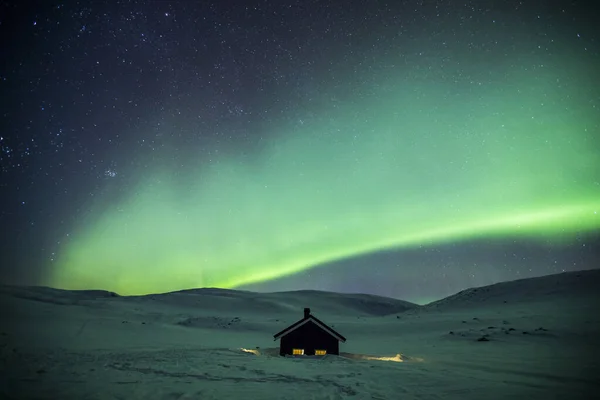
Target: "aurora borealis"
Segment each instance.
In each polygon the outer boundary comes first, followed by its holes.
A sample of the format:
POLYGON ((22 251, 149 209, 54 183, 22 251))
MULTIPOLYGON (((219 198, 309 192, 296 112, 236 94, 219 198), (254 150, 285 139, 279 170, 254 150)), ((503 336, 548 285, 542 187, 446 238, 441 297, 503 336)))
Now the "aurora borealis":
MULTIPOLYGON (((209 168, 191 174, 189 188, 170 184, 170 172, 159 167, 149 182, 142 182, 124 202, 100 216, 98 221, 82 229, 81 240, 73 240, 60 261, 55 277, 57 286, 88 287, 94 283, 121 292, 154 292, 187 287, 229 287, 275 278, 338 259, 389 248, 452 241, 481 236, 519 236, 571 238, 572 233, 600 228, 600 187, 593 185, 593 172, 600 170, 600 160, 595 149, 584 146, 595 139, 574 128, 582 123, 561 114, 558 106, 532 111, 534 99, 521 100, 526 113, 505 108, 518 93, 503 93, 503 97, 482 94, 482 104, 448 107, 448 93, 425 93, 424 115, 407 99, 397 98, 387 106, 376 101, 348 110, 324 110, 324 114, 293 132, 276 133, 252 164, 233 158, 216 158, 209 168), (437 121, 427 121, 428 107, 436 109, 437 121), (458 136, 447 132, 447 127, 473 133, 458 136), (497 110, 498 118, 479 110, 497 110), (340 131, 354 133, 344 138, 335 135, 340 131), (590 183, 587 189, 575 183, 579 180, 590 183), (465 122, 463 115, 472 113, 472 121, 465 122), (174 277, 164 282, 165 270, 174 277), (393 115, 393 109, 404 110, 393 115)), ((561 104, 560 99, 548 99, 549 104, 561 104)))
MULTIPOLYGON (((214 61, 225 76, 238 76, 237 89, 211 82, 205 66, 182 61, 191 39, 182 36, 190 21, 184 10, 193 6, 176 3, 171 11, 142 10, 133 4, 131 10, 162 17, 179 16, 168 41, 154 32, 158 49, 148 67, 154 71, 163 60, 172 71, 168 78, 156 78, 140 71, 135 92, 140 104, 130 115, 118 107, 90 106, 104 110, 93 118, 99 137, 110 131, 108 140, 90 143, 89 129, 64 145, 77 147, 76 156, 62 156, 72 172, 92 157, 94 174, 76 176, 57 207, 67 219, 48 266, 41 271, 41 284, 68 289, 100 288, 130 295, 200 287, 233 287, 270 282, 270 290, 277 290, 277 280, 325 265, 384 251, 397 251, 398 269, 395 279, 414 274, 420 267, 402 264, 402 252, 442 245, 460 246, 472 240, 538 242, 557 252, 577 245, 600 230, 600 134, 598 114, 599 93, 593 66, 598 60, 597 42, 580 26, 558 25, 550 9, 538 16, 553 23, 534 23, 535 10, 515 10, 509 15, 496 10, 462 10, 446 4, 445 21, 436 25, 405 16, 381 29, 368 30, 353 44, 337 36, 298 54, 299 64, 278 62, 259 68, 230 48, 230 62, 214 61), (223 109, 201 112, 194 111, 216 93, 223 109), (528 20, 509 34, 495 24, 528 20), (249 88, 257 81, 269 83, 254 94, 249 88), (486 15, 469 26, 464 15, 486 15), (389 35, 405 29, 403 38, 389 35), (155 107, 142 105, 146 96, 155 107), (586 45, 572 46, 579 40, 587 40, 586 45)), ((102 99, 133 96, 117 87, 127 76, 115 75, 115 86, 102 99)), ((522 267, 536 274, 558 272, 534 261, 522 267)), ((302 36, 303 17, 295 23, 300 35, 280 40, 281 48, 302 36)), ((254 25, 218 14, 241 27, 254 25)), ((498 279, 514 278, 514 272, 502 271, 498 279)), ((114 72, 110 64, 99 69, 106 75, 114 72)), ((140 55, 130 61, 146 67, 140 55)), ((434 290, 423 290, 422 296, 435 296, 434 290)), ((372 285, 363 291, 378 293, 372 285)), ((360 13, 357 7, 343 13, 360 13)), ((363 266, 376 272, 377 265, 363 266)), ((49 228, 46 237, 57 234, 49 228)))

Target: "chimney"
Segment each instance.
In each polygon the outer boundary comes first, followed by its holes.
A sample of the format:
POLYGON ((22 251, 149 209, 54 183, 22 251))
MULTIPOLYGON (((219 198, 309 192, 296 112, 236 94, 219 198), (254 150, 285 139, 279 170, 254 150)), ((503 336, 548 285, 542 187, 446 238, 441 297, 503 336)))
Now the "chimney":
POLYGON ((309 317, 310 313, 310 308, 304 308, 304 317, 305 319, 309 317))

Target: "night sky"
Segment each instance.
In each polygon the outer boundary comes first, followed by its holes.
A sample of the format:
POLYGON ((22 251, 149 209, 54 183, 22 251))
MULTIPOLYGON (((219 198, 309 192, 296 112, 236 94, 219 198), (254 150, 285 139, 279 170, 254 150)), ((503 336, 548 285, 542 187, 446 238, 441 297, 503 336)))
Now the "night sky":
POLYGON ((34 284, 73 289, 107 289, 123 294, 139 294, 205 286, 262 290, 312 289, 374 293, 421 303, 439 298, 470 286, 600 266, 600 56, 593 2, 495 1, 249 1, 21 1, 0 3, 1 198, 0 231, 1 279, 5 283, 34 284))

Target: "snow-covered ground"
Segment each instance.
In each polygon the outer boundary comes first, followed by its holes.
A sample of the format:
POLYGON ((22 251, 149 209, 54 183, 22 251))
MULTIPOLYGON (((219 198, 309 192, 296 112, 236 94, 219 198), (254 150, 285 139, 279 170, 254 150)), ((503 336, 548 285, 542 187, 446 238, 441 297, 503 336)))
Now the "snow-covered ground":
POLYGON ((159 295, 121 297, 100 291, 62 291, 46 288, 0 287, 2 322, 0 329, 0 398, 71 399, 437 399, 600 399, 600 269, 515 281, 469 290, 425 306, 380 297, 306 291, 268 294, 215 289, 202 289, 159 295), (313 313, 349 339, 341 345, 342 357, 328 356, 316 360, 276 357, 278 342, 273 341, 274 334, 302 317, 303 307, 310 307, 313 313))

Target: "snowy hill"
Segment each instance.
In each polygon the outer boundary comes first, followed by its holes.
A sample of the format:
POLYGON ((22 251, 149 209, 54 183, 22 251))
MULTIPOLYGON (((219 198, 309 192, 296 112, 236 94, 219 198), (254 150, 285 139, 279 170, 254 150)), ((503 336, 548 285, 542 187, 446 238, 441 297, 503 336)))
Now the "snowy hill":
POLYGON ((499 283, 482 287, 470 288, 440 300, 428 304, 423 308, 432 309, 449 310, 453 309, 497 306, 501 304, 516 304, 548 302, 555 303, 558 299, 562 303, 578 300, 587 300, 591 301, 598 296, 598 291, 600 287, 600 270, 587 270, 585 271, 568 272, 533 278, 529 278, 499 283))
POLYGON ((45 287, 34 287, 0 286, 0 295, 10 295, 16 298, 62 305, 90 304, 99 300, 110 298, 117 302, 126 302, 130 304, 149 303, 165 305, 175 305, 179 307, 188 307, 200 310, 220 311, 228 314, 233 312, 266 313, 275 314, 286 313, 308 307, 318 308, 322 314, 329 314, 355 316, 379 316, 393 314, 420 307, 416 304, 401 300, 366 294, 347 294, 310 290, 283 292, 265 293, 215 288, 205 288, 184 290, 166 293, 137 296, 120 296, 116 293, 100 290, 63 290, 45 287))

